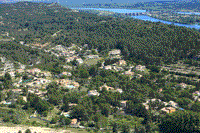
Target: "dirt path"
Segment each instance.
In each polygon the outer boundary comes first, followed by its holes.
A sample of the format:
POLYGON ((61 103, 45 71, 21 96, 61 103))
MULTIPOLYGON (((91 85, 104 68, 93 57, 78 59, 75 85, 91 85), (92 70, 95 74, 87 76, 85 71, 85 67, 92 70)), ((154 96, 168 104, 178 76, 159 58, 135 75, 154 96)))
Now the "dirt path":
POLYGON ((34 127, 22 126, 8 127, 3 126, 1 127, 0 128, 0 133, 18 133, 19 129, 20 130, 23 132, 25 132, 25 130, 30 129, 32 133, 36 133, 34 132, 39 133, 74 133, 68 130, 63 130, 57 129, 59 130, 48 128, 38 127, 34 127))

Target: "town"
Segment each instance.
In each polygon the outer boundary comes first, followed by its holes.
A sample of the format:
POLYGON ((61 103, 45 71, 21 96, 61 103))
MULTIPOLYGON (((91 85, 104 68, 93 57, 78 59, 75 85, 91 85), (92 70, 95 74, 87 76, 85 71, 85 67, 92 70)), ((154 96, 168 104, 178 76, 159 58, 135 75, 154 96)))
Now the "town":
MULTIPOLYGON (((58 74, 53 73, 49 71, 45 71, 34 67, 34 63, 29 65, 25 65, 18 62, 13 62, 2 56, 0 57, 1 61, 1 74, 0 72, 1 80, 1 107, 8 108, 17 108, 21 107, 23 110, 32 109, 27 118, 27 122, 34 124, 46 123, 49 126, 55 126, 58 122, 59 115, 70 119, 70 123, 66 124, 72 127, 91 130, 96 127, 91 127, 91 121, 94 125, 93 121, 85 120, 81 114, 82 112, 76 112, 78 108, 73 108, 78 105, 79 105, 84 98, 88 99, 98 97, 105 97, 106 93, 114 95, 118 99, 112 99, 115 100, 104 104, 105 108, 103 107, 99 108, 101 113, 102 113, 108 117, 115 115, 129 116, 135 111, 132 106, 133 101, 128 99, 123 95, 128 86, 117 83, 116 78, 111 79, 107 79, 100 83, 95 79, 99 76, 107 73, 104 72, 113 73, 119 77, 121 76, 127 80, 147 83, 148 85, 156 88, 156 94, 161 95, 166 87, 170 87, 174 90, 179 91, 181 94, 174 97, 173 100, 168 99, 161 96, 155 96, 155 92, 147 92, 150 94, 146 94, 153 98, 151 99, 147 98, 142 100, 142 105, 146 110, 150 110, 156 116, 169 114, 177 111, 178 110, 183 110, 191 108, 195 101, 200 101, 200 93, 194 83, 198 82, 200 79, 192 80, 187 84, 179 80, 182 76, 171 73, 172 71, 169 66, 165 66, 157 67, 153 66, 149 67, 139 64, 128 62, 124 60, 120 49, 115 49, 110 51, 105 55, 98 54, 98 49, 89 50, 87 43, 81 47, 73 44, 69 47, 67 47, 60 45, 54 46, 44 50, 44 51, 54 55, 59 58, 60 57, 64 58, 64 65, 61 67, 66 70, 58 74), (51 104, 51 109, 45 109, 42 112, 41 109, 46 107, 37 107, 40 106, 46 106, 36 104, 31 106, 26 103, 33 104, 30 100, 31 97, 36 97, 51 104), (78 70, 82 66, 90 68, 89 72, 82 70, 78 70), (178 97, 181 95, 185 97, 187 101, 181 101, 178 97), (78 75, 76 74, 77 70, 80 71, 78 75), (99 85, 91 85, 96 83, 99 85), (66 98, 64 95, 70 96, 66 98), (78 97, 75 98, 73 94, 78 97), (58 96, 59 98, 54 98, 58 96)), ((42 48, 48 45, 34 44, 32 48, 42 48)), ((109 125, 100 125, 100 130, 104 130, 109 129, 109 125)), ((29 46, 23 42, 20 42, 20 45, 29 46)), ((35 62, 35 64, 42 64, 39 60, 35 62)), ((112 78, 111 75, 107 75, 106 78, 112 78)), ((180 72, 178 68, 175 70, 180 72)))

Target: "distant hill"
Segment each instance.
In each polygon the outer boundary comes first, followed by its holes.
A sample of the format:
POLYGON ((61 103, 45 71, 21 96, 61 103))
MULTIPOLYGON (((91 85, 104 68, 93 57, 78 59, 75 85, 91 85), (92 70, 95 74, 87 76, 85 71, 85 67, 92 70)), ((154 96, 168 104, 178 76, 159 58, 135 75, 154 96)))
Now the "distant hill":
POLYGON ((98 4, 100 3, 94 4, 88 4, 76 5, 78 6, 88 8, 110 8, 133 9, 141 9, 151 11, 157 10, 166 11, 173 11, 188 10, 199 11, 200 13, 200 2, 198 1, 193 1, 195 0, 189 1, 184 1, 180 0, 182 1, 159 1, 143 2, 139 2, 134 4, 132 3, 128 4, 128 3, 123 4, 111 3, 98 4))

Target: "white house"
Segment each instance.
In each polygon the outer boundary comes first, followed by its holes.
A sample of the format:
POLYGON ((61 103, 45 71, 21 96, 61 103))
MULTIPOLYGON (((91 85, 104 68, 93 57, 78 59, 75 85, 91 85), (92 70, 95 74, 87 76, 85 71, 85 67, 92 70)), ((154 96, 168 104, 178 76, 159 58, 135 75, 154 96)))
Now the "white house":
POLYGON ((180 87, 185 89, 187 86, 187 84, 183 83, 179 83, 181 84, 177 84, 176 87, 180 87))
POLYGON ((77 64, 82 64, 83 62, 84 61, 80 58, 79 58, 75 60, 79 63, 77 64))
POLYGON ((116 50, 109 51, 109 56, 113 56, 120 55, 121 54, 121 50, 118 49, 116 50))
POLYGON ((106 70, 111 70, 112 68, 112 66, 110 65, 102 67, 106 70))
POLYGON ((123 90, 121 89, 116 89, 117 92, 122 93, 123 93, 123 90))
POLYGON ((140 71, 144 71, 146 67, 141 65, 137 65, 135 68, 135 70, 140 71))
POLYGON ((120 102, 120 106, 124 108, 126 107, 127 99, 126 101, 122 101, 120 102))
POLYGON ((99 96, 100 94, 96 91, 98 90, 91 90, 89 91, 88 92, 88 96, 99 96))
POLYGON ((88 55, 87 58, 90 59, 98 59, 99 57, 99 55, 88 55))

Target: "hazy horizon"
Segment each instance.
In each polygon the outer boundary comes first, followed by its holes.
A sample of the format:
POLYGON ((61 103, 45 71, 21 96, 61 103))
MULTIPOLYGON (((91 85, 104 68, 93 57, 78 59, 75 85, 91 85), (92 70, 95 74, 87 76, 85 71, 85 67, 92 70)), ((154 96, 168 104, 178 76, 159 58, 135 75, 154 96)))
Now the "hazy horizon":
MULTIPOLYGON (((99 0, 77 0, 79 1, 75 0, 0 0, 1 3, 10 3, 23 1, 34 2, 45 2, 49 3, 53 2, 57 2, 61 4, 71 5, 90 4, 105 4, 105 3, 109 4, 113 3, 111 4, 118 3, 123 4, 134 3, 143 2, 147 2, 154 1, 152 0, 133 0, 135 1, 129 0, 101 0, 99 3, 99 0)), ((153 0, 155 1, 172 1, 174 0, 153 0)))

